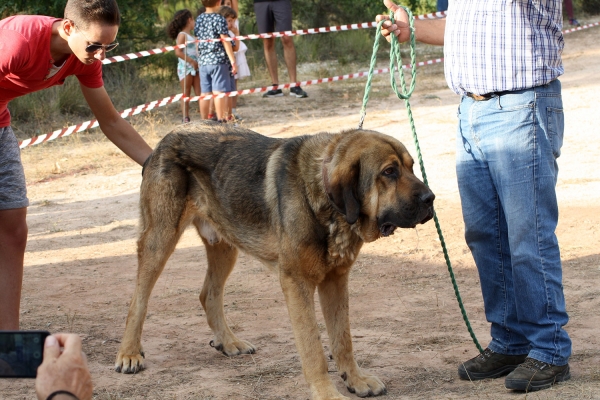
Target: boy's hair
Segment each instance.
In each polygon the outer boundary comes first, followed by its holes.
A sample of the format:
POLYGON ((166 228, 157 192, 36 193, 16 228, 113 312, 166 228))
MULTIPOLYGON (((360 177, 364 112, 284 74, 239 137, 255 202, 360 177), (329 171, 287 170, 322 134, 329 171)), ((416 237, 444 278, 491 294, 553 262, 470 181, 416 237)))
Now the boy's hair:
POLYGON ((220 5, 220 0, 202 0, 202 5, 206 7, 216 7, 214 6, 220 5))
POLYGON ((88 28, 90 24, 97 23, 102 25, 119 26, 121 18, 120 12, 116 0, 68 0, 64 12, 64 18, 72 21, 82 29, 88 28))
POLYGON ((221 6, 220 11, 219 9, 219 14, 226 18, 237 18, 237 14, 233 8, 226 6, 221 6))
POLYGON ((183 29, 186 25, 189 20, 192 16, 191 12, 187 9, 183 9, 175 12, 172 20, 167 26, 167 32, 168 36, 172 39, 176 39, 178 35, 183 29))

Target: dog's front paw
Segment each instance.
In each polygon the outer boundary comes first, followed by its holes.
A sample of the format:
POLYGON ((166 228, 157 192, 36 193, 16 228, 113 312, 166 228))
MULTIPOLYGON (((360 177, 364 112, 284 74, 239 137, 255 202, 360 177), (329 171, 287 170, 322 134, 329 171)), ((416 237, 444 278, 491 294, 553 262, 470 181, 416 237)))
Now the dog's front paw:
POLYGON ((144 369, 144 355, 143 351, 136 352, 132 352, 128 353, 121 350, 118 352, 117 359, 115 365, 115 372, 121 372, 127 374, 132 373, 136 373, 144 369))
POLYGON ((377 396, 384 394, 387 392, 386 388, 382 381, 378 378, 376 376, 359 371, 359 373, 353 376, 349 376, 344 373, 342 376, 348 389, 351 393, 355 393, 359 397, 377 396))
POLYGON ((254 354, 256 351, 255 347, 250 343, 244 340, 234 339, 236 340, 229 341, 225 343, 217 343, 214 341, 210 341, 210 346, 230 357, 235 356, 242 354, 254 354))

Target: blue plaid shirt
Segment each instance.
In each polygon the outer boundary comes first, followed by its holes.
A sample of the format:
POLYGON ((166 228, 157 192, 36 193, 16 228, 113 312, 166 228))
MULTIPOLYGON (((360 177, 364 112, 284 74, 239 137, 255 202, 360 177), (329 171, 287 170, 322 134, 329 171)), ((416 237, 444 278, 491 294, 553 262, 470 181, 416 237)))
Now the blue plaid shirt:
POLYGON ((458 94, 469 92, 480 95, 492 92, 522 90, 545 84, 555 79, 564 73, 561 56, 564 45, 562 31, 562 0, 450 0, 446 23, 444 44, 445 74, 449 87, 458 94))
MULTIPOLYGON (((221 34, 228 35, 229 33, 226 19, 221 14, 215 13, 203 13, 198 16, 195 24, 194 33, 198 39, 219 39, 221 34)), ((229 59, 222 42, 218 41, 214 42, 201 42, 198 44, 199 58, 199 65, 204 66, 208 65, 229 64, 229 59)))

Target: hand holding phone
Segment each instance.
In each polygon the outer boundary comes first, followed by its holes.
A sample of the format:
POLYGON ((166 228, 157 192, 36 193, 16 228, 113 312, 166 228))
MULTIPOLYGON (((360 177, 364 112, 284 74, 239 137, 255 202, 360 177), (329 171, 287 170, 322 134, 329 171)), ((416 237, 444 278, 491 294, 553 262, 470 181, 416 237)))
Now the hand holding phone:
POLYGON ((80 400, 87 400, 92 398, 93 387, 90 373, 88 368, 86 356, 82 351, 81 338, 75 334, 54 334, 46 338, 43 355, 43 362, 38 369, 36 383, 36 392, 39 400, 45 400, 51 394, 57 391, 67 391, 73 394, 80 400))

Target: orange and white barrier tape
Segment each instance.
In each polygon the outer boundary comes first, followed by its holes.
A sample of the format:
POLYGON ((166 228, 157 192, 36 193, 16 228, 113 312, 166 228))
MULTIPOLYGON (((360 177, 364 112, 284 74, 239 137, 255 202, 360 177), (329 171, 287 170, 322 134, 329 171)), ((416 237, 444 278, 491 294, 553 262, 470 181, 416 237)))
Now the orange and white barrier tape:
MULTIPOLYGON (((83 131, 87 129, 98 127, 98 121, 94 119, 88 121, 49 133, 24 140, 19 143, 19 147, 22 148, 42 143, 83 131)), ((161 107, 180 100, 184 97, 181 93, 177 95, 165 98, 125 110, 120 114, 124 118, 157 108, 161 107)), ((183 100, 190 101, 195 101, 217 97, 233 96, 264 92, 273 89, 273 86, 264 87, 225 93, 217 95, 199 96, 189 98, 183 100)), ((333 77, 314 80, 299 82, 301 86, 331 82, 367 76, 368 72, 357 73, 333 77)), ((563 35, 600 25, 600 22, 595 22, 578 27, 563 31, 563 35)), ((418 67, 434 64, 441 63, 444 59, 438 59, 417 63, 418 67)), ((278 88, 287 88, 297 85, 297 83, 290 83, 282 85, 278 85, 278 88)), ((375 70, 374 74, 388 73, 390 68, 375 70)), ((407 69, 408 65, 403 65, 403 69, 407 69)))
MULTIPOLYGON (((182 99, 186 101, 191 101, 208 100, 212 98, 219 98, 228 97, 265 92, 274 88, 274 86, 269 86, 223 93, 216 95, 197 96, 184 99, 183 94, 179 94, 127 109, 120 113, 123 118, 125 118, 135 115, 176 102, 182 99)), ((30 146, 36 145, 76 133, 99 126, 97 119, 88 121, 49 133, 21 141, 19 144, 20 149, 30 146)), ((276 86, 281 89, 288 88, 298 85, 305 86, 363 77, 368 76, 368 71, 313 80, 298 82, 293 82, 276 86)), ((442 58, 416 63, 417 67, 435 64, 444 62, 442 58)), ((389 67, 372 71, 375 74, 389 73, 389 67)), ((410 67, 407 65, 402 65, 403 70, 410 67)))
MULTIPOLYGON (((377 22, 366 22, 364 23, 351 24, 345 25, 306 29, 301 29, 297 30, 245 35, 222 39, 210 39, 189 41, 183 44, 174 46, 169 46, 117 56, 105 58, 101 63, 107 64, 145 57, 157 54, 167 53, 176 49, 185 47, 188 43, 213 42, 219 41, 248 40, 265 38, 302 35, 323 33, 344 31, 369 28, 377 27, 377 22)), ((421 15, 414 17, 417 19, 431 19, 442 18, 446 16, 445 12, 434 13, 421 15)))
POLYGON ((172 51, 178 48, 182 48, 191 43, 212 42, 254 39, 311 34, 351 30, 376 27, 377 22, 370 22, 366 23, 354 24, 339 26, 335 26, 312 29, 289 31, 275 32, 260 34, 253 34, 241 36, 237 36, 228 38, 208 39, 188 41, 182 45, 171 46, 133 53, 126 54, 121 56, 108 57, 101 61, 103 64, 107 64, 129 60, 172 51))
POLYGON ((566 30, 563 31, 563 34, 566 34, 585 29, 600 25, 600 22, 594 22, 596 23, 585 24, 587 25, 580 26, 566 30))

